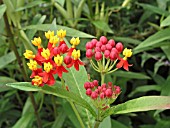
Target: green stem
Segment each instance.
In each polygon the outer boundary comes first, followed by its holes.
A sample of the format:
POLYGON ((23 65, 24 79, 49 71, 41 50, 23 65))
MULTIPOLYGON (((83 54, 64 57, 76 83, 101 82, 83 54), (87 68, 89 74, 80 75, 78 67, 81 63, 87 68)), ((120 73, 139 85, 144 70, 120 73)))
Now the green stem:
POLYGON ((94 128, 98 128, 100 124, 100 122, 99 121, 95 121, 95 125, 94 128))
POLYGON ((109 74, 114 72, 119 69, 117 68, 115 68, 115 69, 108 72, 105 74, 109 74))
POLYGON ((101 71, 101 86, 104 82, 105 78, 105 73, 102 73, 101 71))
MULTIPOLYGON (((17 50, 17 48, 13 39, 12 40, 13 35, 11 31, 7 16, 6 12, 4 15, 4 19, 7 32, 8 38, 9 36, 10 42, 9 40, 12 50, 13 50, 18 62, 19 66, 21 70, 21 72, 23 76, 24 81, 28 81, 28 76, 27 78, 26 71, 24 69, 22 61, 20 56, 17 50)), ((37 119, 38 128, 42 128, 42 126, 40 118, 38 112, 36 103, 33 95, 32 92, 30 92, 28 93, 32 103, 34 110, 35 115, 37 119)))
MULTIPOLYGON (((67 100, 70 104, 73 110, 74 111, 77 118, 81 126, 81 128, 85 128, 84 124, 81 118, 79 113, 78 112, 73 102, 67 99, 67 100)), ((65 83, 63 78, 61 78, 62 87, 65 88, 65 83)))

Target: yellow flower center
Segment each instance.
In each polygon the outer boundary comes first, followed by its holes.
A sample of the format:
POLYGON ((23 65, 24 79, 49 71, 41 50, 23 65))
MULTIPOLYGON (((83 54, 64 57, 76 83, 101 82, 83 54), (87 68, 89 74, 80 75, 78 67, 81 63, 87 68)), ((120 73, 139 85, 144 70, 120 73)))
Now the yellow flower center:
POLYGON ((57 65, 57 66, 61 66, 63 62, 63 56, 57 55, 57 57, 54 57, 54 60, 57 65))
POLYGON ((51 71, 53 67, 51 63, 49 61, 48 63, 44 63, 44 70, 48 73, 51 71))
POLYGON ((47 31, 49 32, 45 32, 45 37, 48 39, 52 38, 54 35, 54 31, 47 31))
POLYGON ((62 39, 66 36, 66 30, 62 30, 62 29, 58 31, 57 32, 57 36, 62 39))
POLYGON ((31 41, 33 45, 38 46, 38 48, 41 48, 41 38, 39 37, 37 38, 33 38, 35 39, 31 41))
POLYGON ((79 37, 75 38, 73 37, 70 41, 71 45, 72 43, 72 48, 75 48, 78 44, 79 46, 80 42, 79 37))
POLYGON ((26 50, 26 53, 25 51, 24 55, 26 59, 31 59, 35 58, 35 55, 32 54, 34 53, 30 50, 26 50))
POLYGON ((27 64, 30 70, 37 70, 37 62, 36 61, 31 59, 29 64, 28 62, 27 64))
POLYGON ((38 76, 34 76, 34 80, 33 78, 32 81, 35 86, 40 86, 38 85, 42 84, 43 80, 42 81, 42 77, 38 76))
POLYGON ((50 50, 48 48, 46 49, 43 48, 43 51, 41 53, 42 57, 44 57, 47 61, 49 59, 50 55, 50 50))
POLYGON ((53 44, 53 47, 58 43, 59 39, 57 36, 54 36, 50 38, 49 42, 53 44))
POLYGON ((75 48, 72 53, 72 58, 73 56, 74 60, 76 60, 80 58, 80 50, 77 50, 76 52, 75 48))
POLYGON ((127 58, 132 56, 132 52, 131 49, 129 49, 125 48, 123 51, 124 58, 122 59, 127 60, 127 58))

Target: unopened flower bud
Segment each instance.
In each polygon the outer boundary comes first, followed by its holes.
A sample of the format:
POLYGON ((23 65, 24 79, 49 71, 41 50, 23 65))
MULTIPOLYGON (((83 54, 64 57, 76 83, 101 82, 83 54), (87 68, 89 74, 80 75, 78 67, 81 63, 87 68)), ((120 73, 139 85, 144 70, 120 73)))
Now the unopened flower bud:
POLYGON ((87 49, 86 53, 86 57, 89 59, 90 59, 94 56, 93 55, 92 49, 87 49))
POLYGON ((101 51, 104 52, 106 49, 106 45, 102 45, 101 47, 101 51))
POLYGON ((100 52, 96 52, 95 54, 95 58, 98 62, 99 61, 102 59, 102 54, 100 52))
POLYGON ((112 39, 111 38, 108 42, 108 44, 110 44, 113 48, 115 45, 115 41, 112 39))
POLYGON ((102 88, 106 88, 106 83, 105 83, 101 85, 102 88))
POLYGON ((96 39, 92 39, 91 42, 93 45, 95 47, 98 41, 96 39))
POLYGON ((91 87, 91 86, 89 82, 85 82, 84 85, 84 87, 86 90, 91 87))
POLYGON ((110 55, 110 51, 109 50, 105 50, 104 53, 105 58, 107 58, 108 59, 110 55))
POLYGON ((114 86, 115 90, 115 94, 119 94, 121 92, 121 88, 118 86, 114 86))
POLYGON ((101 52, 101 51, 100 47, 96 47, 95 50, 95 52, 101 52))
POLYGON ((112 47, 112 45, 110 44, 106 44, 106 49, 110 51, 111 51, 112 47))
POLYGON ((103 99, 105 98, 105 95, 103 91, 100 95, 100 98, 103 99))
POLYGON ((96 47, 101 47, 102 45, 102 44, 99 40, 96 44, 96 47))
POLYGON ((60 47, 60 51, 64 54, 66 51, 67 53, 68 48, 66 44, 62 44, 60 47))
POLYGON ((98 87, 96 86, 98 86, 98 81, 96 80, 93 81, 94 86, 98 87))
POLYGON ((96 99, 98 96, 99 95, 95 92, 92 92, 91 97, 92 99, 96 99))
POLYGON ((107 42, 107 38, 105 36, 101 36, 100 38, 100 42, 102 42, 102 44, 106 44, 107 42))
POLYGON ((92 91, 89 87, 86 91, 86 95, 91 96, 92 92, 92 91))
POLYGON ((117 53, 112 51, 110 54, 109 58, 111 58, 109 59, 113 61, 117 59, 118 55, 117 53))
POLYGON ((111 89, 107 89, 105 92, 105 94, 108 98, 112 96, 112 90, 111 89))
POLYGON ((72 58, 70 56, 66 56, 64 59, 64 63, 67 65, 68 65, 72 62, 72 58))
POLYGON ((86 44, 86 49, 93 49, 93 43, 89 42, 87 43, 86 44))
POLYGON ((56 46, 53 50, 53 53, 56 57, 56 55, 60 54, 60 49, 57 47, 56 46))
POLYGON ((123 46, 121 42, 120 42, 116 44, 116 49, 117 49, 119 53, 121 53, 123 49, 123 46))

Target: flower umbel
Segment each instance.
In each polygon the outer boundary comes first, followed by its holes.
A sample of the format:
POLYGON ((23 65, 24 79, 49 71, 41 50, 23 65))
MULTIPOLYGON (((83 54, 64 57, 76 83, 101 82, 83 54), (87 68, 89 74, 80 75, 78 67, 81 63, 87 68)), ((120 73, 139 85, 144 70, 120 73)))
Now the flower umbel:
POLYGON ((51 31, 45 32, 45 36, 48 40, 49 41, 46 49, 41 45, 42 41, 40 37, 36 38, 35 37, 33 41, 32 39, 32 44, 33 44, 38 47, 38 49, 36 55, 34 55, 32 51, 28 50, 24 53, 25 58, 30 60, 29 64, 28 62, 27 64, 30 70, 32 70, 32 74, 31 74, 30 78, 34 78, 32 80, 32 84, 38 86, 43 86, 44 84, 53 85, 54 85, 55 81, 54 76, 56 73, 61 79, 63 73, 68 73, 68 70, 65 69, 73 66, 74 64, 75 69, 78 70, 79 70, 79 65, 83 65, 83 62, 80 61, 80 50, 76 50, 75 48, 80 42, 79 38, 75 38, 75 39, 72 44, 75 47, 73 48, 69 48, 63 39, 66 35, 66 30, 59 30, 58 32, 57 30, 57 35, 54 34, 54 31, 51 31), (64 64, 63 62, 64 60, 64 64))

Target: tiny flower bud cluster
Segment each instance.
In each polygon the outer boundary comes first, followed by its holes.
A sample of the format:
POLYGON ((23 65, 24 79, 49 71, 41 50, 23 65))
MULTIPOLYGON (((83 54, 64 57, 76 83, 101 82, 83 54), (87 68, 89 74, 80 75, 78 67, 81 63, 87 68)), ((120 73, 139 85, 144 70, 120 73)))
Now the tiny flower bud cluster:
POLYGON ((86 90, 86 95, 90 97, 94 102, 95 106, 100 109, 104 109, 109 107, 110 104, 114 102, 117 97, 121 92, 121 90, 119 86, 114 85, 110 82, 106 83, 108 84, 105 83, 100 86, 99 85, 97 80, 95 80, 91 82, 85 82, 84 87, 86 90))
POLYGON ((108 40, 107 39, 105 36, 101 36, 99 41, 95 39, 93 39, 89 42, 87 42, 86 47, 86 56, 88 59, 92 59, 93 56, 97 62, 98 61, 102 60, 103 56, 107 59, 110 59, 112 61, 116 60, 121 52, 122 52, 123 48, 123 47, 122 43, 118 42, 120 43, 114 43, 116 42, 112 39, 108 40))
POLYGON ((118 69, 122 67, 126 70, 128 71, 129 70, 128 67, 131 66, 127 61, 127 58, 132 56, 132 52, 131 49, 124 48, 123 44, 121 42, 115 43, 116 42, 112 39, 108 40, 105 36, 101 36, 99 40, 93 39, 89 42, 86 43, 86 57, 91 60, 90 61, 92 65, 92 66, 96 71, 104 73, 112 73, 112 71, 116 71, 114 70, 112 70, 117 61, 120 60, 118 64, 116 66, 117 70, 118 69), (96 62, 97 60, 98 66, 93 62, 93 61, 93 57, 96 62), (122 52, 124 57, 122 59, 120 55, 122 52), (106 62, 108 63, 105 63, 106 62))
POLYGON ((36 54, 35 56, 31 50, 26 50, 26 52, 24 54, 25 58, 30 60, 29 64, 28 62, 27 64, 29 68, 32 72, 30 78, 34 78, 32 80, 32 84, 38 86, 43 86, 44 84, 53 85, 55 82, 54 76, 53 75, 57 74, 61 79, 63 72, 67 73, 69 71, 65 68, 69 68, 73 66, 74 66, 77 71, 79 70, 79 65, 84 65, 82 61, 80 59, 80 50, 76 50, 76 47, 80 42, 79 38, 75 38, 73 37, 70 41, 70 42, 72 45, 73 46, 69 48, 66 43, 65 44, 64 38, 66 35, 66 31, 64 30, 59 30, 58 32, 57 30, 57 35, 54 34, 54 31, 51 31, 45 32, 45 36, 48 40, 48 43, 47 48, 43 48, 43 47, 41 44, 42 42, 40 37, 34 39, 32 42, 33 45, 38 47, 38 49, 36 54))

